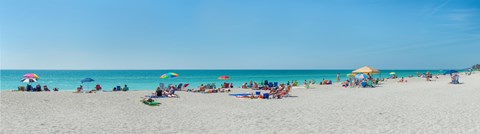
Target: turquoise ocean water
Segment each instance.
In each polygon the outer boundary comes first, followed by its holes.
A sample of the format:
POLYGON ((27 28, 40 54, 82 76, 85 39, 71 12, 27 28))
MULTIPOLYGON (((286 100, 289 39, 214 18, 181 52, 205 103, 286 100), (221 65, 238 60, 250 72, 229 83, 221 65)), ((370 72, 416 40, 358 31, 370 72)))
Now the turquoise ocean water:
MULTIPOLYGON (((127 84, 131 90, 153 90, 161 83, 169 84, 188 83, 190 84, 189 88, 193 88, 199 86, 200 84, 213 83, 213 82, 219 85, 225 81, 216 79, 220 76, 225 75, 232 77, 226 82, 234 83, 235 88, 241 86, 241 83, 247 82, 251 80, 256 81, 264 81, 262 80, 276 81, 282 83, 286 83, 287 81, 298 80, 300 84, 305 80, 314 80, 318 82, 323 79, 328 79, 335 80, 337 73, 340 73, 341 79, 346 80, 346 74, 351 73, 352 70, 0 70, 1 79, 0 80, 0 90, 8 90, 17 89, 17 87, 23 85, 25 87, 26 83, 19 82, 24 74, 31 73, 37 74, 40 78, 34 85, 38 84, 43 85, 48 85, 50 89, 57 87, 61 90, 72 90, 81 85, 80 80, 89 77, 94 79, 96 81, 89 83, 84 83, 84 86, 90 89, 94 87, 95 84, 100 84, 105 90, 111 90, 114 86, 127 84), (166 79, 160 79, 160 75, 169 72, 174 72, 179 74, 180 76, 176 78, 166 79)), ((437 73, 441 73, 441 70, 381 70, 383 73, 374 75, 374 77, 388 77, 390 72, 394 72, 401 77, 411 75, 416 75, 416 72, 424 72, 429 71, 435 74, 437 73)))

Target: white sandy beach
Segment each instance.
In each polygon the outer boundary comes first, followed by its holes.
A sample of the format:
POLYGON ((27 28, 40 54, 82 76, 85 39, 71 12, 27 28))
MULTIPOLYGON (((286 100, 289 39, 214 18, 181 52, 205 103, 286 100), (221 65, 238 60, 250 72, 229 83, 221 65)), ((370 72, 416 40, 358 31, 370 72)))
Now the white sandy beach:
MULTIPOLYGON (((181 98, 167 99, 156 99, 162 103, 159 107, 146 106, 139 101, 141 97, 154 91, 110 92, 104 92, 93 94, 80 94, 68 92, 42 92, 38 93, 1 91, 1 134, 32 133, 75 133, 79 134, 104 133, 249 133, 416 133, 480 133, 480 72, 469 76, 462 75, 459 81, 465 84, 453 85, 448 83, 451 78, 442 75, 439 80, 428 82, 419 78, 410 78, 408 83, 398 83, 393 80, 388 81, 376 88, 343 88, 337 84, 326 86, 317 85, 315 89, 293 89, 291 94, 299 96, 275 100, 239 99, 229 96, 225 93, 208 94, 177 92, 181 98)), ((253 90, 235 89, 234 92, 245 93, 253 90)))

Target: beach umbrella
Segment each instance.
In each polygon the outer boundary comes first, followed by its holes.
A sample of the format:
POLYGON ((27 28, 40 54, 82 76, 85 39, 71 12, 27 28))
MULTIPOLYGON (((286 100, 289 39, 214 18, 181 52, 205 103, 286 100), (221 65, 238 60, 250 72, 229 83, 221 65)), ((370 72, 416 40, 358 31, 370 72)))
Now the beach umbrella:
POLYGON ((355 77, 355 78, 360 79, 367 79, 368 77, 368 75, 364 74, 357 74, 355 77))
POLYGON ((444 75, 449 74, 451 75, 453 73, 458 73, 458 71, 456 70, 447 70, 444 74, 444 75))
POLYGON ((365 73, 376 74, 380 73, 380 71, 374 68, 367 66, 365 66, 356 70, 352 71, 352 73, 365 73))
POLYGON ((231 78, 228 76, 221 76, 217 78, 220 80, 229 80, 231 78))
POLYGON ((395 72, 391 72, 390 75, 395 75, 396 73, 395 72))
MULTIPOLYGON (((90 78, 85 78, 80 81, 82 84, 83 86, 83 83, 87 82, 91 82, 96 81, 94 79, 90 78)), ((88 84, 86 89, 90 89, 88 87, 88 84)))
POLYGON ((39 76, 33 73, 29 74, 27 74, 23 75, 23 78, 28 78, 39 79, 39 76))
POLYGON ((169 72, 169 73, 164 74, 159 77, 163 79, 168 78, 174 78, 180 76, 178 74, 173 72, 169 72))
POLYGON ((37 80, 33 78, 25 78, 21 80, 21 82, 26 83, 37 82, 37 80))
POLYGON ((86 82, 91 82, 96 81, 94 79, 90 78, 85 78, 80 81, 82 84, 86 82))

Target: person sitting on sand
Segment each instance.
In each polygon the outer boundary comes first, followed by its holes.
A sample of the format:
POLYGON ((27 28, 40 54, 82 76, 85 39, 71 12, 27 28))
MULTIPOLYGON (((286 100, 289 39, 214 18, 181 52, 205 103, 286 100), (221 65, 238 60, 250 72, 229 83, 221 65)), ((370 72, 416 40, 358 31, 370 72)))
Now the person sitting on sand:
POLYGON ((124 85, 123 91, 128 91, 129 89, 127 85, 124 85))
POLYGON ((459 76, 460 75, 456 74, 451 77, 452 81, 451 80, 450 84, 460 84, 459 81, 459 76))
POLYGON ((47 85, 44 85, 43 87, 44 91, 48 91, 49 93, 50 90, 47 85))
POLYGON ((17 91, 25 91, 25 87, 23 86, 19 86, 17 91))
POLYGON ((253 90, 258 90, 259 88, 257 83, 255 81, 252 87, 253 90))
POLYGON ((196 91, 200 92, 205 92, 206 89, 204 85, 202 83, 199 88, 200 89, 196 91))
POLYGON ((350 82, 347 80, 343 82, 342 83, 342 87, 348 88, 346 87, 348 87, 350 82))
POLYGON ((41 85, 39 84, 37 84, 35 90, 33 91, 40 92, 42 91, 41 85))
POLYGON ((160 87, 157 87, 157 88, 154 94, 156 94, 156 96, 162 96, 162 91, 160 87))
POLYGON ((280 99, 282 96, 281 92, 282 93, 283 93, 285 88, 285 85, 284 84, 280 84, 279 88, 276 90, 276 94, 275 94, 278 99, 280 99))
POLYGON ((174 86, 175 87, 174 85, 171 85, 169 86, 168 87, 165 91, 164 89, 164 94, 166 94, 172 90, 175 90, 174 86))
POLYGON ((165 94, 166 96, 171 98, 172 97, 176 97, 175 93, 174 95, 175 90, 174 86, 171 86, 171 88, 168 88, 170 89, 166 92, 164 92, 164 96, 165 94))
POLYGON ((98 84, 96 84, 95 89, 95 90, 99 91, 103 88, 98 84))
POLYGON ((248 87, 247 88, 247 83, 243 83, 245 84, 242 84, 241 88, 243 89, 247 89, 248 87))
POLYGON ((81 84, 77 89, 77 91, 75 92, 79 93, 83 90, 83 86, 81 84))
POLYGON ((284 90, 280 92, 279 93, 280 96, 278 97, 280 98, 284 97, 288 95, 293 86, 292 85, 288 85, 287 87, 286 85, 286 90, 284 90))
POLYGON ((52 89, 56 92, 60 90, 57 88, 52 89))
POLYGON ((27 83, 26 90, 28 92, 29 92, 33 90, 33 89, 32 85, 28 84, 27 83))
POLYGON ((269 93, 271 97, 272 95, 272 99, 273 98, 277 97, 277 93, 278 93, 276 89, 275 91, 272 87, 272 90, 271 88, 269 93))

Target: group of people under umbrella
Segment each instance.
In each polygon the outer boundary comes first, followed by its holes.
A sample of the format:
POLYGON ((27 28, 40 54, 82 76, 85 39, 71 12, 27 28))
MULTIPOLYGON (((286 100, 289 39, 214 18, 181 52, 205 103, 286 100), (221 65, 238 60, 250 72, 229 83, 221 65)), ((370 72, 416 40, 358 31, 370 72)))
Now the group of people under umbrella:
POLYGON ((344 88, 351 87, 364 87, 362 88, 370 87, 374 87, 381 81, 379 78, 375 79, 372 76, 372 74, 380 74, 380 71, 374 68, 367 66, 365 66, 363 67, 353 71, 352 72, 351 74, 347 74, 348 79, 343 82, 342 83, 342 87, 346 87, 344 88))
MULTIPOLYGON (((46 85, 45 84, 42 89, 42 86, 39 84, 37 84, 34 88, 31 84, 38 81, 40 77, 37 75, 33 73, 29 73, 31 74, 25 74, 19 82, 28 83, 26 87, 24 86, 20 86, 18 87, 18 91, 36 92, 46 91, 50 91, 49 87, 46 85)), ((58 88, 55 88, 52 90, 57 91, 58 91, 58 88)))

